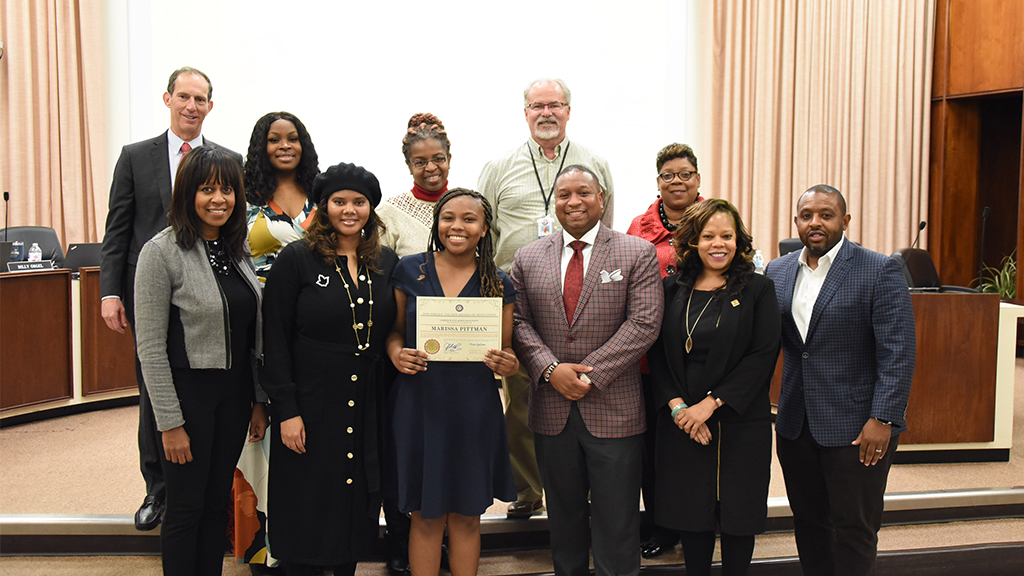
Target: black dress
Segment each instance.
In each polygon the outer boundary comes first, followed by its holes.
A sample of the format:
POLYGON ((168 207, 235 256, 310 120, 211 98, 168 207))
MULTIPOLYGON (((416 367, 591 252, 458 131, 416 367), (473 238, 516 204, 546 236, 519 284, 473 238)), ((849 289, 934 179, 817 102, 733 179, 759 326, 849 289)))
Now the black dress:
MULTIPOLYGON (((495 500, 512 501, 516 497, 501 402, 493 373, 483 362, 430 362, 426 371, 411 375, 399 374, 392 389, 390 401, 393 406, 393 454, 388 463, 396 468, 388 477, 388 496, 396 496, 400 511, 407 513, 417 511, 425 518, 437 518, 449 513, 471 516, 480 516, 495 500)), ((408 295, 406 310, 406 347, 416 348, 416 296, 444 296, 431 253, 421 253, 403 258, 394 272, 394 287, 408 295)), ((477 270, 462 290, 458 297, 480 297, 480 276, 477 270)), ((499 270, 504 292, 504 304, 515 302, 515 290, 509 278, 499 270)))
POLYGON ((346 258, 339 256, 337 268, 309 249, 302 239, 281 250, 268 277, 264 293, 266 391, 270 397, 273 420, 268 503, 268 536, 270 553, 285 561, 328 566, 357 561, 370 550, 377 537, 380 483, 379 430, 382 405, 381 380, 382 362, 387 359, 382 347, 395 319, 394 295, 390 279, 398 257, 385 247, 377 261, 378 272, 370 271, 368 279, 360 266, 358 287, 350 278, 346 258), (306 454, 297 454, 281 442, 280 423, 295 416, 302 416, 306 434, 306 454), (357 338, 352 315, 354 309, 359 327, 357 338), (357 349, 369 340, 369 349, 357 349), (349 294, 356 304, 352 309, 349 294))
POLYGON ((676 283, 677 275, 666 278, 666 313, 661 336, 649 354, 658 410, 656 449, 656 523, 667 528, 696 532, 719 530, 736 536, 763 533, 767 515, 767 500, 771 460, 771 428, 768 390, 778 353, 780 326, 776 297, 770 280, 755 274, 739 297, 722 292, 695 291, 686 318, 686 302, 691 290, 676 283), (696 442, 674 424, 667 406, 668 399, 681 396, 688 406, 701 402, 709 393, 725 402, 706 422, 713 438, 706 447, 696 442), (685 350, 687 320, 692 330, 693 346, 689 354, 685 350), (696 316, 713 297, 699 322, 696 316))

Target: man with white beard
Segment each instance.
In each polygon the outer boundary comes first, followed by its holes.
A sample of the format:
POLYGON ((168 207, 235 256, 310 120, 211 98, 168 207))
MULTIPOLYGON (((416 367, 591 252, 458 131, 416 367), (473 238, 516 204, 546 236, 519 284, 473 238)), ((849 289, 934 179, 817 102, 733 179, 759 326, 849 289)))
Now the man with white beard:
MULTIPOLYGON (((571 93, 565 82, 559 79, 542 78, 529 83, 524 91, 524 112, 532 137, 521 145, 485 165, 478 180, 478 190, 489 200, 494 212, 492 231, 496 245, 495 264, 509 274, 516 250, 542 237, 560 231, 561 227, 554 213, 553 191, 556 176, 565 166, 582 165, 593 171, 604 194, 604 211, 601 221, 611 229, 613 221, 613 185, 608 162, 587 148, 566 138, 566 125, 570 116, 571 93)), ((518 374, 503 380, 510 454, 517 491, 517 501, 510 504, 507 513, 509 518, 528 518, 543 507, 541 478, 534 449, 533 434, 527 426, 529 379, 522 368, 518 374)))

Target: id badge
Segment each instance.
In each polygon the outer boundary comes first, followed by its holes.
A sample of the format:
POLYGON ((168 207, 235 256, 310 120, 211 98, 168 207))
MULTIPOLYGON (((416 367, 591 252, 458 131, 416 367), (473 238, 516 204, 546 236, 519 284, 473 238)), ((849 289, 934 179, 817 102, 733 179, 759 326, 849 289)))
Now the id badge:
POLYGON ((538 238, 541 238, 551 234, 554 232, 555 220, 551 215, 545 215, 537 219, 537 230, 538 238))

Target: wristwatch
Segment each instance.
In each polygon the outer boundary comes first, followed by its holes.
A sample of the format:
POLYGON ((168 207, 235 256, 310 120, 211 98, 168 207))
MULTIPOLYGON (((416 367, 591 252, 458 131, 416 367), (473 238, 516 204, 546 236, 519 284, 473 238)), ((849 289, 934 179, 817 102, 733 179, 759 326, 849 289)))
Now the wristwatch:
POLYGON ((558 366, 559 362, 555 361, 549 365, 543 374, 543 379, 545 383, 550 383, 550 377, 554 369, 558 366))

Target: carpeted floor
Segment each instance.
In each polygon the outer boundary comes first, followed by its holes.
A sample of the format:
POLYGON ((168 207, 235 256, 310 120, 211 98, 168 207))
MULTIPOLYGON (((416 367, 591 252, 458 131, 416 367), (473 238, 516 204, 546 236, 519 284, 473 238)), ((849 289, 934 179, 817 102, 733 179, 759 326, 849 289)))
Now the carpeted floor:
MULTIPOLYGON (((137 407, 127 407, 43 421, 0 430, 0 514, 133 514, 144 495, 137 464, 136 439, 137 407)), ((1014 411, 1014 439, 1009 462, 894 466, 890 475, 888 492, 925 491, 1024 485, 1024 360, 1017 360, 1014 411)), ((899 550, 997 542, 1024 542, 1024 519, 1012 519, 917 526, 898 526, 882 529, 880 550, 899 550)), ((160 573, 159 557, 128 557, 0 558, 0 576, 81 574, 88 575, 155 575, 160 573)), ((485 553, 481 560, 480 575, 550 572, 550 553, 545 550, 506 553, 485 553)), ((761 558, 796 556, 792 534, 774 534, 759 536, 755 556, 761 558)), ((778 462, 774 460, 770 496, 784 496, 785 491, 778 462)), ((380 563, 361 564, 358 576, 377 576, 387 573, 380 563)), ((249 574, 248 569, 226 558, 224 575, 249 574)), ((681 563, 681 554, 677 551, 646 563, 681 563)), ((504 505, 496 502, 488 513, 503 513, 504 505)))
MULTIPOLYGON (((141 475, 138 470, 136 437, 137 407, 126 407, 75 415, 0 429, 0 514, 133 514, 145 495, 141 475)), ((904 492, 993 487, 1024 486, 1024 359, 1017 359, 1013 441, 1010 462, 988 463, 896 465, 890 472, 888 492, 904 492)), ((785 496, 781 470, 773 451, 773 466, 769 496, 785 496)), ((501 513, 505 508, 497 503, 488 513, 501 513)))

